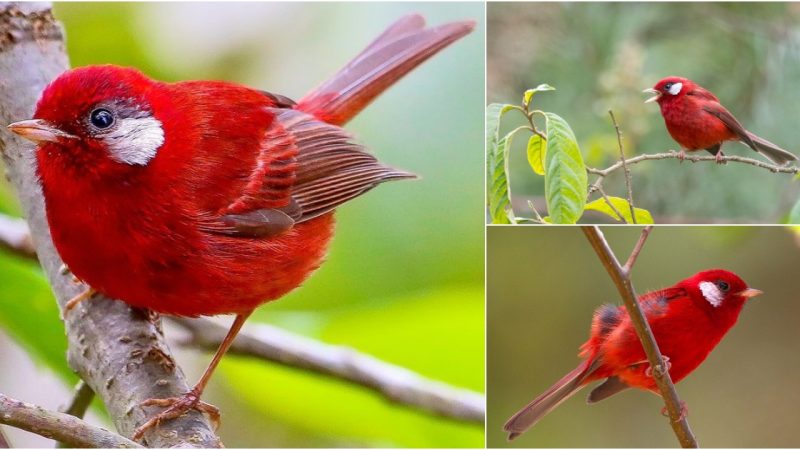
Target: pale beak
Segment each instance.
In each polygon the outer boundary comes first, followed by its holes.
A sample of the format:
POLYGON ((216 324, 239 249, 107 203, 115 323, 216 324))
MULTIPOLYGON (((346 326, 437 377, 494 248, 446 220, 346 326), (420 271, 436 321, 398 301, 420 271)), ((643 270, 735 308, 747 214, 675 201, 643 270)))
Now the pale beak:
POLYGON ((59 142, 60 139, 77 139, 77 136, 69 134, 59 129, 47 121, 38 119, 15 122, 7 126, 10 130, 24 138, 36 143, 47 142, 59 142))
POLYGON ((763 291, 757 289, 751 288, 749 288, 742 291, 737 294, 738 295, 745 298, 746 299, 752 298, 760 295, 763 294, 763 291))
POLYGON ((656 101, 661 97, 662 93, 652 88, 647 88, 649 89, 645 89, 642 91, 643 93, 654 94, 654 96, 647 99, 644 103, 649 103, 655 101, 656 101))

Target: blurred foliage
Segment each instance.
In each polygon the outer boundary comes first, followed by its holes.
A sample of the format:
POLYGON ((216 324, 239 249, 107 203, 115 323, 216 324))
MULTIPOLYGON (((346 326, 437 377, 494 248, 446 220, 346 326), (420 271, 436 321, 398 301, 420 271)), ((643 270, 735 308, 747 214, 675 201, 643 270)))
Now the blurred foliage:
MULTIPOLYGON (((616 288, 578 227, 489 227, 487 234, 487 320, 488 414, 487 435, 489 447, 588 447, 633 448, 672 447, 678 445, 669 423, 659 412, 664 403, 656 396, 634 389, 589 406, 584 401, 587 389, 565 402, 524 435, 509 445, 502 427, 506 419, 579 363, 578 348, 588 337, 593 310, 605 302, 621 304, 616 288)), ((639 294, 671 285, 704 269, 723 268, 736 272, 751 286, 765 291, 764 295, 746 305, 739 321, 700 367, 676 386, 688 408, 690 424, 702 446, 709 447, 797 447, 797 408, 800 392, 795 386, 800 363, 796 349, 800 334, 796 321, 800 311, 795 280, 789 274, 800 265, 800 234, 786 227, 658 227, 653 230, 633 270, 633 282, 639 294)), ((606 227, 602 230, 619 259, 626 259, 639 236, 640 227, 606 227)))
MULTIPOLYGON (((793 98, 800 83, 800 6, 796 3, 677 3, 652 2, 596 3, 488 3, 488 25, 488 102, 515 103, 520 92, 544 82, 559 87, 558 95, 542 96, 540 109, 559 112, 573 127, 588 166, 601 168, 610 165, 619 149, 607 110, 613 110, 622 129, 627 155, 661 152, 678 147, 666 131, 657 106, 645 103, 641 90, 672 74, 688 77, 714 92, 748 129, 800 155, 794 136, 794 121, 800 114, 800 103, 793 98)), ((703 222, 782 222, 797 200, 800 187, 786 174, 777 175, 747 165, 681 164, 674 159, 641 163, 633 169, 635 202, 652 211, 656 222, 698 223, 703 222)), ((522 209, 532 197, 539 207, 544 190, 543 180, 527 173, 524 143, 518 141, 510 156, 512 188, 522 209)), ((617 173, 606 182, 606 192, 621 196, 625 190, 622 173, 617 173)), ((741 144, 729 143, 724 146, 725 153, 762 158, 741 144)), ((508 122, 508 131, 523 123, 508 122)))
MULTIPOLYGON (((421 174, 420 181, 389 183, 338 210, 338 232, 325 265, 302 287, 282 300, 261 308, 251 320, 267 321, 322 340, 350 346, 451 384, 482 391, 484 383, 483 223, 475 208, 482 202, 481 168, 484 89, 483 5, 479 3, 58 3, 54 12, 66 27, 68 52, 73 66, 106 63, 135 66, 151 76, 166 81, 186 79, 226 79, 297 98, 336 71, 395 19, 410 12, 421 12, 431 24, 470 18, 480 23, 474 33, 428 61, 386 93, 347 127, 386 163, 421 174)), ((206 398, 223 408, 222 438, 229 447, 363 446, 483 447, 483 427, 432 416, 393 404, 369 391, 323 377, 265 363, 233 359, 225 358, 206 398)), ((0 325, 36 358, 71 384, 74 380, 66 365, 63 329, 44 277, 36 266, 0 252, 0 325)), ((0 183, 0 212, 20 214, 7 185, 0 183)), ((186 365, 189 373, 201 370, 211 356, 203 353, 186 365)))

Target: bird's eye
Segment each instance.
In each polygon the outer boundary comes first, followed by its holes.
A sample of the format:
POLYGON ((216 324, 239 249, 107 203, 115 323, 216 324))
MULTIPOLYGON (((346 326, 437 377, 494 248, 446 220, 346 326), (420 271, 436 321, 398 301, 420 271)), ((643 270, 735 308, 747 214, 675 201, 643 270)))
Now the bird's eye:
POLYGON ((673 84, 674 83, 670 82, 664 85, 664 90, 668 91, 672 88, 673 84))
POLYGON ((730 288, 729 284, 723 281, 719 280, 716 283, 717 286, 721 291, 726 292, 730 289, 730 288))
POLYGON ((103 108, 97 108, 91 112, 90 117, 90 121, 92 125, 99 129, 106 129, 110 127, 114 124, 114 117, 112 113, 107 109, 103 108))

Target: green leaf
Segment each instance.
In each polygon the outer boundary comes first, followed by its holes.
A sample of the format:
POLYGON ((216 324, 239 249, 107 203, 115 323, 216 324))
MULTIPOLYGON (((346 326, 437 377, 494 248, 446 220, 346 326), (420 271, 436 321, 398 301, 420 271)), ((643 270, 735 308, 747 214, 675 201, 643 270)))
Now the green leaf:
POLYGON ((0 298, 0 327, 31 355, 36 362, 43 363, 69 383, 73 383, 77 378, 69 368, 65 358, 67 346, 63 325, 60 320, 59 311, 49 286, 36 263, 20 259, 0 250, 0 284, 2 291, 0 298))
POLYGON ((508 134, 503 140, 499 140, 500 119, 504 113, 514 108, 513 105, 495 103, 488 106, 486 112, 486 138, 487 202, 493 224, 507 224, 512 223, 513 213, 510 209, 510 195, 508 187, 507 152, 508 134))
POLYGON ((545 194, 550 219, 557 224, 575 224, 583 212, 586 201, 588 186, 588 179, 583 159, 573 131, 565 120, 554 113, 544 112, 547 122, 547 146, 544 160, 545 176, 545 194))
MULTIPOLYGON (((605 214, 618 221, 622 221, 619 216, 608 204, 604 198, 600 198, 589 203, 585 206, 585 210, 594 210, 605 214)), ((622 215, 627 223, 633 223, 631 215, 629 202, 625 199, 617 197, 608 197, 609 200, 622 215)), ((634 208, 634 214, 637 224, 653 224, 654 222, 650 212, 645 209, 639 208, 634 208)))
POLYGON ((797 202, 793 207, 790 212, 786 223, 791 224, 800 224, 800 198, 797 202))
POLYGON ((555 88, 547 84, 541 84, 533 89, 526 90, 523 96, 523 101, 524 105, 529 105, 531 100, 533 96, 536 92, 549 91, 554 91, 555 88))
POLYGON ((540 175, 544 175, 544 159, 546 151, 546 143, 539 134, 533 134, 528 142, 527 151, 527 155, 528 161, 535 173, 540 175))

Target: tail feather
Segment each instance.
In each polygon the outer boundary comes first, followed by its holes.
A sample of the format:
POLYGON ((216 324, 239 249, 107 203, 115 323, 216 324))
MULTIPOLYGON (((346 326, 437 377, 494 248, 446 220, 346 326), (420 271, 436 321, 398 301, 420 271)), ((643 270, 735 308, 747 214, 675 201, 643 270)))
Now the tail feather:
POLYGON ((759 152, 779 166, 797 160, 797 156, 781 148, 775 144, 747 131, 747 135, 754 145, 752 150, 759 152))
POLYGON ((473 21, 456 22, 425 29, 425 19, 416 13, 401 18, 389 27, 348 64, 331 78, 316 88, 300 100, 296 108, 311 114, 324 121, 336 125, 344 124, 357 114, 386 89, 423 62, 444 48, 472 31, 475 25, 473 21))
POLYGON ((546 391, 541 394, 512 416, 504 425, 504 431, 509 432, 508 441, 513 440, 534 425, 546 415, 581 389, 587 377, 596 369, 599 364, 598 360, 586 360, 577 367, 563 377, 546 391))

